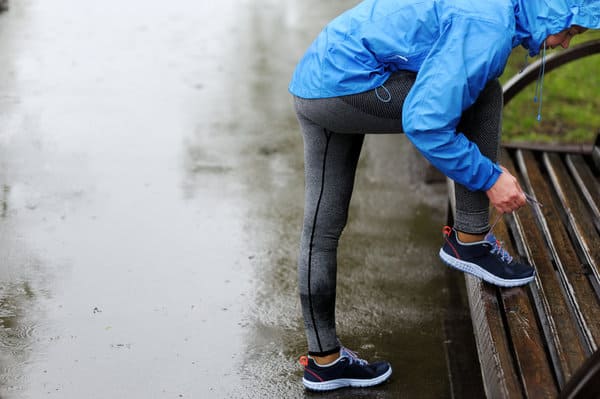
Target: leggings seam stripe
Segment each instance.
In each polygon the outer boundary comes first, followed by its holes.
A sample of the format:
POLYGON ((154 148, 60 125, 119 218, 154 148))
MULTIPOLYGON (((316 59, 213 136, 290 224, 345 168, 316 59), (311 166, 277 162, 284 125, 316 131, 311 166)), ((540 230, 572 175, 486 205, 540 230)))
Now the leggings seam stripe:
POLYGON ((311 236, 309 244, 308 263, 308 295, 309 305, 313 328, 316 336, 320 352, 324 352, 321 343, 318 330, 316 326, 316 320, 314 314, 313 304, 312 300, 311 279, 312 259, 312 255, 317 219, 325 185, 325 173, 329 144, 331 135, 325 128, 324 131, 326 138, 326 143, 323 157, 322 168, 321 184, 319 196, 315 210, 312 227, 311 236))

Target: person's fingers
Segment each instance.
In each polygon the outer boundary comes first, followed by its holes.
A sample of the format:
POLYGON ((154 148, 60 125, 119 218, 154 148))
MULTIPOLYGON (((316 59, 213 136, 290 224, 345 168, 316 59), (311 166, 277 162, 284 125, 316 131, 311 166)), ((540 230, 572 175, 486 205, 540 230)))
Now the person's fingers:
POLYGON ((498 180, 491 189, 486 192, 489 198, 491 203, 498 212, 503 213, 510 213, 526 205, 527 201, 526 197, 518 181, 505 167, 501 166, 503 172, 500 176, 498 180))
POLYGON ((503 214, 506 213, 510 213, 512 212, 512 208, 509 206, 505 204, 497 204, 495 207, 498 212, 503 214))
POLYGON ((501 213, 511 213, 521 208, 524 204, 521 199, 520 197, 519 197, 512 200, 507 200, 507 201, 496 204, 494 206, 497 211, 501 213))
POLYGON ((527 203, 527 199, 524 192, 521 190, 520 189, 520 194, 518 197, 518 203, 519 207, 522 207, 526 205, 527 203))

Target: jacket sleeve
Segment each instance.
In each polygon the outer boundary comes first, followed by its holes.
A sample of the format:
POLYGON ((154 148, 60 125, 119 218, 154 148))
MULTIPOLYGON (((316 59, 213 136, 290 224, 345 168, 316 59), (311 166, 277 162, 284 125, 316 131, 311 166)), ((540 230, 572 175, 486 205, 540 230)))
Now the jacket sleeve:
POLYGON ((502 170, 488 158, 481 154, 477 146, 462 133, 455 131, 464 110, 473 104, 489 80, 496 78, 502 73, 511 50, 511 45, 502 29, 490 22, 456 17, 444 26, 443 31, 419 70, 415 83, 403 106, 403 126, 405 133, 418 150, 437 168, 447 176, 471 190, 488 190, 496 182, 502 170))

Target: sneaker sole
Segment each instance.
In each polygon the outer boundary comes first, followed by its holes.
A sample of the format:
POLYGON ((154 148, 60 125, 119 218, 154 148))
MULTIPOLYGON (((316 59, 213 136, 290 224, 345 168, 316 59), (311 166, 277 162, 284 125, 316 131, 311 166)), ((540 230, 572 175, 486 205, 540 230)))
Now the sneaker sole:
POLYGON ((513 287, 525 285, 531 282, 535 277, 535 272, 532 276, 518 279, 504 279, 494 275, 476 264, 460 260, 449 255, 442 249, 440 249, 439 255, 442 260, 449 266, 459 270, 476 276, 492 284, 503 287, 513 287))
POLYGON ((385 373, 378 377, 369 380, 361 379, 338 379, 321 382, 315 382, 307 380, 303 377, 303 384, 307 389, 315 391, 328 391, 348 387, 354 387, 358 388, 365 387, 370 387, 378 385, 386 381, 392 375, 392 369, 391 366, 385 373))

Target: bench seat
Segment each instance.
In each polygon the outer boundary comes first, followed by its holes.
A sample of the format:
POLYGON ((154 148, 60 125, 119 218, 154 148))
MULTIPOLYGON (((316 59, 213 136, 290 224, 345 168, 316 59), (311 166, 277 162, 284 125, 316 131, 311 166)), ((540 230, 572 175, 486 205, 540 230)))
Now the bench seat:
POLYGON ((512 288, 497 288, 469 275, 465 277, 472 320, 486 393, 489 398, 525 398, 586 397, 577 395, 582 392, 590 393, 600 382, 590 383, 581 382, 596 370, 595 378, 600 378, 598 357, 600 340, 600 165, 595 154, 600 151, 597 140, 596 146, 584 153, 504 147, 501 162, 521 183, 524 190, 536 198, 542 206, 535 204, 527 206, 512 214, 502 216, 494 228, 494 233, 510 253, 519 254, 536 268, 536 278, 529 286, 512 288))

